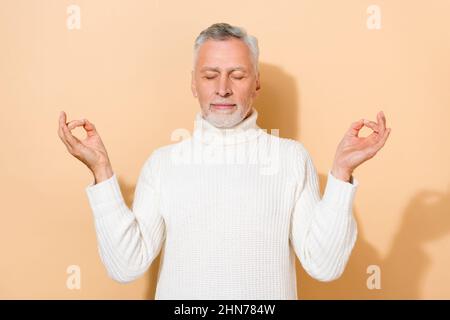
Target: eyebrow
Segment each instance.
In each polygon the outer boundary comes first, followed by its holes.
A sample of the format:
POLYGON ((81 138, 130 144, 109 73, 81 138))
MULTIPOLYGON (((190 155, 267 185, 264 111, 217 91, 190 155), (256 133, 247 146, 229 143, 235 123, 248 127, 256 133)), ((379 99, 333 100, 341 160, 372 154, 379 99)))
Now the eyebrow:
MULTIPOLYGON (((211 71, 213 71, 220 72, 220 68, 216 67, 205 66, 200 69, 200 72, 211 71)), ((226 70, 229 71, 241 71, 245 72, 247 71, 246 68, 245 68, 241 66, 236 66, 238 67, 232 67, 226 70)))

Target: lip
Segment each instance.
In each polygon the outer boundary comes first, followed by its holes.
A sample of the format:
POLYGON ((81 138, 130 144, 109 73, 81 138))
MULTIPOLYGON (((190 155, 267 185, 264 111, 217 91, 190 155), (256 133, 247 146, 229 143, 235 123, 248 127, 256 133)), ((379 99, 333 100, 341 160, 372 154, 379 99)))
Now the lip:
POLYGON ((236 106, 236 104, 211 104, 212 107, 219 109, 230 109, 236 106))

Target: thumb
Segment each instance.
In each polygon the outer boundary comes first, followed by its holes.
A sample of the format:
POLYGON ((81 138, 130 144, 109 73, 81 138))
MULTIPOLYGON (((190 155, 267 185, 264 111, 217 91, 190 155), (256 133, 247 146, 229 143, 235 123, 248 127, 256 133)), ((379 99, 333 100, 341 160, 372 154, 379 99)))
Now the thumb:
POLYGON ((96 129, 94 124, 92 123, 87 119, 85 119, 85 122, 84 127, 87 132, 88 136, 92 135, 96 133, 97 133, 96 129))

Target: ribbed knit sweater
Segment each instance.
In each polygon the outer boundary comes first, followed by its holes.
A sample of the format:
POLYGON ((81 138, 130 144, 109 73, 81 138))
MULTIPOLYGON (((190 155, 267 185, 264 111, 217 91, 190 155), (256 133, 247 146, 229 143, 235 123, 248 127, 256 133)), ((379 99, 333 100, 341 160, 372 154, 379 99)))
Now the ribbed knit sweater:
POLYGON ((192 137, 187 130, 177 130, 182 140, 153 150, 143 165, 138 178, 131 210, 125 203, 115 173, 108 179, 85 187, 94 218, 99 254, 109 276, 120 283, 128 283, 143 275, 162 249, 155 299, 297 299, 295 260, 296 255, 307 273, 319 281, 330 281, 340 277, 344 270, 357 237, 357 229, 351 206, 359 181, 354 178, 348 182, 335 178, 329 169, 324 194, 320 196, 317 172, 310 155, 302 143, 266 132, 256 124, 258 112, 252 107, 252 113, 232 129, 222 129, 214 126, 197 113, 192 137))

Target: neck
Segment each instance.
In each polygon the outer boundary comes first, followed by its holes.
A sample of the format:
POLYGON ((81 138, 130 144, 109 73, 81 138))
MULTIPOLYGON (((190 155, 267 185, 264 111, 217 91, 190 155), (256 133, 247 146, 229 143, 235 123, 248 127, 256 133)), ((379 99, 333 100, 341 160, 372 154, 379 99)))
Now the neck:
POLYGON ((204 144, 213 145, 231 145, 249 142, 257 137, 263 131, 259 127, 256 122, 258 115, 257 111, 253 106, 248 115, 240 122, 234 126, 229 128, 223 128, 217 127, 203 118, 201 111, 196 114, 194 129, 193 138, 204 144))

